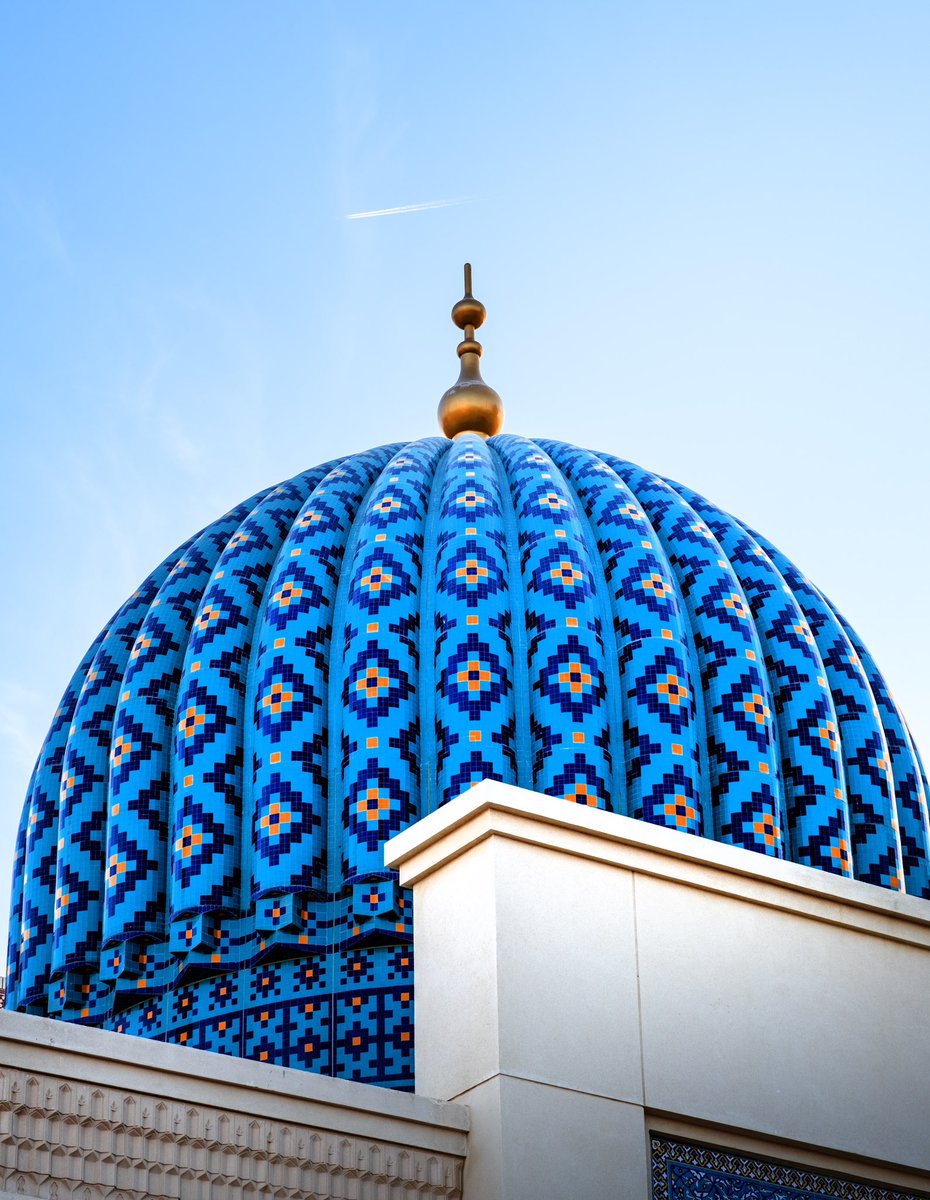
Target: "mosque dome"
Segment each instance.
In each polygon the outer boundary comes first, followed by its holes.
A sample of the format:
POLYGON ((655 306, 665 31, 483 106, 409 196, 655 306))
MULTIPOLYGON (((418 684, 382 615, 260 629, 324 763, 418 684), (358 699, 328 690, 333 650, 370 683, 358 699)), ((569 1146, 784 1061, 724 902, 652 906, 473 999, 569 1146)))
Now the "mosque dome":
MULTIPOLYGON (((487 777, 888 888, 930 898, 930 841, 926 781, 907 727, 868 651, 828 599, 769 541, 692 490, 614 456, 559 442, 464 430, 454 436, 384 446, 314 467, 241 503, 169 555, 119 609, 87 651, 62 699, 34 770, 18 838, 10 937, 10 1008, 394 1087, 413 1086, 412 902, 382 861, 386 839, 487 777)), ((476 384, 464 352, 465 421, 476 384)))

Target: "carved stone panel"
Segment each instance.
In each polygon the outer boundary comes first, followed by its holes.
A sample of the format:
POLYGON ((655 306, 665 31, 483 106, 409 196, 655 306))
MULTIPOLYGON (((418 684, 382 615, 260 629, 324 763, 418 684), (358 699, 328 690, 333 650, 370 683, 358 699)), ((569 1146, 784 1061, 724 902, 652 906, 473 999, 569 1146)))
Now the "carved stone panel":
POLYGON ((340 1135, 332 1131, 176 1100, 13 1069, 3 1069, 0 1080, 0 1194, 60 1200, 142 1200, 146 1197, 171 1197, 180 1200, 245 1200, 250 1197, 278 1200, 338 1197, 342 1200, 400 1200, 406 1196, 427 1200, 461 1197, 463 1157, 432 1152, 391 1141, 340 1135))

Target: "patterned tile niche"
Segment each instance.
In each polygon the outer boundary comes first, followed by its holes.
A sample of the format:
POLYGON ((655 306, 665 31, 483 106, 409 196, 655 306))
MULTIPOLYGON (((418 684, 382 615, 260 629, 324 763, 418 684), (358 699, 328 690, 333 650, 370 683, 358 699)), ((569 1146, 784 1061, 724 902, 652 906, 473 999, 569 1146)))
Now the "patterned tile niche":
POLYGON ((798 1166, 767 1159, 748 1157, 727 1150, 656 1136, 651 1139, 652 1158, 653 1200, 926 1200, 925 1194, 901 1191, 882 1185, 844 1177, 829 1175, 798 1166))

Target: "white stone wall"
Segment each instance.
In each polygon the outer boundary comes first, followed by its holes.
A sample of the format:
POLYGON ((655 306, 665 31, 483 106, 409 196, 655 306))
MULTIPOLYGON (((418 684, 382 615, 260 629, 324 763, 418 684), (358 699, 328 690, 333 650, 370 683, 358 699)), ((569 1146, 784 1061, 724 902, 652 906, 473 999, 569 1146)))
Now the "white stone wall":
POLYGON ((414 890, 417 965, 416 1054, 418 1091, 468 1104, 472 1123, 465 1177, 465 1200, 644 1199, 649 1196, 649 1129, 672 1128, 716 1145, 736 1145, 768 1156, 893 1184, 903 1190, 930 1190, 930 902, 487 781, 398 836, 389 845, 388 860, 414 890))
POLYGON ((274 1200, 337 1197, 354 1200, 460 1198, 468 1116, 460 1106, 435 1103, 415 1096, 17 1014, 0 1012, 0 1195, 86 1200, 173 1197, 183 1200, 223 1200, 258 1196, 274 1200))

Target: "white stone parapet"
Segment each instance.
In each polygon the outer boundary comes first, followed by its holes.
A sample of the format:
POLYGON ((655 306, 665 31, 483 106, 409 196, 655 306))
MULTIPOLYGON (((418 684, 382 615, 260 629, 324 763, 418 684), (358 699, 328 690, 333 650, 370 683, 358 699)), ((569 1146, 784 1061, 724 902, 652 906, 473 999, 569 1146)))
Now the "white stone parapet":
POLYGON ((472 1114, 464 1200, 632 1200, 649 1197, 649 1133, 667 1130, 706 1142, 907 1189, 930 1191, 930 1022, 924 1013, 930 989, 930 902, 488 780, 391 840, 386 859, 414 891, 416 943, 416 1055, 418 1091, 468 1104, 472 1114))
POLYGON ((410 1197, 451 1200, 460 1196, 469 1114, 461 1107, 390 1090, 10 1012, 0 1012, 0 1196, 107 1198, 175 1197, 179 1200, 223 1200, 257 1195, 275 1200, 335 1197, 357 1200, 410 1197))

